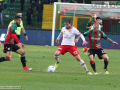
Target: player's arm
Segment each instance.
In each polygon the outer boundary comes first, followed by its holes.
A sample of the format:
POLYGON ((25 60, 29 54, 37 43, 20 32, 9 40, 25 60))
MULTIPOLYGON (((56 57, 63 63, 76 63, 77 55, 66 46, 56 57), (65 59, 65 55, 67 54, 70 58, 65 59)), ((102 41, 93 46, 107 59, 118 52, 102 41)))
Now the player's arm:
POLYGON ((23 26, 23 22, 21 20, 22 23, 21 28, 24 35, 26 39, 27 42, 28 38, 25 30, 23 26))
POLYGON ((21 28, 24 35, 25 35, 26 41, 28 40, 27 34, 26 33, 24 28, 25 27, 21 28))
POLYGON ((103 28, 102 21, 101 19, 100 22, 101 23, 99 23, 101 27, 102 28, 103 28))
POLYGON ((74 40, 75 43, 77 43, 80 38, 83 40, 83 43, 81 44, 86 45, 87 43, 84 36, 83 37, 83 33, 82 35, 77 29, 75 32, 75 34, 79 35, 78 36, 77 39, 74 40))
POLYGON ((118 45, 118 43, 112 40, 106 36, 104 39, 107 41, 112 43, 118 45))
POLYGON ((103 38, 107 41, 112 43, 118 45, 118 43, 114 41, 109 38, 103 33, 102 35, 102 39, 103 38))
POLYGON ((90 23, 90 21, 89 21, 86 27, 87 29, 91 29, 92 25, 90 23))
POLYGON ((56 40, 56 43, 58 46, 60 38, 64 35, 63 34, 62 29, 56 40))

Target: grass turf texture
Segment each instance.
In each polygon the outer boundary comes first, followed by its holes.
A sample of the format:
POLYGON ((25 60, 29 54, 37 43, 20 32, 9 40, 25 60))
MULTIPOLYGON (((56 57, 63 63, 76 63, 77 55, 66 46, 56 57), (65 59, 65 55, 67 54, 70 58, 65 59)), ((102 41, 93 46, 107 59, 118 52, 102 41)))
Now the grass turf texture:
MULTIPOLYGON (((104 65, 103 60, 99 60, 96 56, 95 60, 96 58, 95 64, 96 62, 97 71, 102 73, 99 75, 87 75, 84 70, 73 56, 68 53, 67 52, 64 56, 60 55, 60 59, 62 60, 59 66, 54 73, 48 73, 47 71, 47 67, 50 65, 54 65, 56 61, 54 58, 54 54, 58 47, 54 47, 48 46, 48 47, 36 45, 26 45, 24 51, 25 49, 26 54, 27 66, 30 67, 34 68, 33 71, 23 71, 23 69, 19 58, 17 54, 15 53, 13 53, 11 60, 12 61, 8 61, 0 63, 0 86, 22 86, 22 90, 119 90, 120 86, 120 63, 119 50, 105 50, 109 57, 109 61, 108 69, 110 74, 105 76, 103 68, 104 65)), ((87 56, 82 53, 82 48, 78 48, 80 55, 84 61, 85 61, 88 68, 92 73, 93 71, 90 66, 88 56, 87 56)), ((1 57, 6 55, 1 50, 0 55, 1 57)))

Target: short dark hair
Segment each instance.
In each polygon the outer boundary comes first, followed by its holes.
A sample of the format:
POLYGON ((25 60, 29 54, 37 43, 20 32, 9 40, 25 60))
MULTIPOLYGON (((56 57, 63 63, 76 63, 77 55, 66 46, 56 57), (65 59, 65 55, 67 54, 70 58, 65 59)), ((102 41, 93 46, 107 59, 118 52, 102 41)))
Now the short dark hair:
POLYGON ((20 19, 21 17, 17 15, 14 17, 14 20, 20 19))
POLYGON ((18 10, 17 14, 19 13, 23 13, 19 11, 18 10))
POLYGON ((70 25, 71 21, 70 19, 66 19, 65 22, 65 23, 69 23, 70 25))
POLYGON ((102 19, 99 17, 97 17, 96 20, 98 19, 102 19))

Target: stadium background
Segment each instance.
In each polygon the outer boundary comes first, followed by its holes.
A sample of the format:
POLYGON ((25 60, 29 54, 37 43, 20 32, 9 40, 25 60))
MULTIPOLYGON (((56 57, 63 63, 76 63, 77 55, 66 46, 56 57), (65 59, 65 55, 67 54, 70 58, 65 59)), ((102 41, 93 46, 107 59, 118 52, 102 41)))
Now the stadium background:
MULTIPOLYGON (((25 35, 21 34, 21 40, 24 44, 41 45, 51 45, 52 27, 53 7, 53 5, 45 4, 44 3, 43 17, 43 21, 38 23, 37 21, 36 23, 37 15, 35 12, 35 18, 32 19, 32 21, 31 26, 27 26, 26 23, 26 11, 30 5, 30 4, 29 0, 25 0, 24 9, 26 10, 24 10, 22 19, 24 23, 24 26, 26 30, 27 34, 29 38, 29 40, 27 41, 25 41, 24 36, 25 35), (44 28, 44 26, 47 27, 48 25, 46 19, 49 18, 50 18, 50 23, 48 23, 51 26, 47 28, 44 28), (51 10, 50 14, 51 16, 48 15, 49 13, 48 8, 52 9, 51 10), (45 21, 46 23, 44 23, 45 21), (47 16, 46 14, 47 13, 47 16)), ((118 19, 102 18, 103 22, 103 27, 102 31, 104 31, 108 37, 109 37, 113 40, 119 43, 120 45, 120 29, 119 31, 120 25, 120 19, 118 19)), ((1 25, 0 28, 0 34, 6 33, 6 29, 8 25, 8 23, 12 20, 15 15, 17 11, 20 11, 20 0, 15 0, 15 3, 8 3, 8 8, 7 10, 3 10, 3 15, 4 25, 1 25)), ((86 26, 87 23, 90 19, 91 21, 91 16, 81 16, 77 15, 79 16, 75 16, 74 25, 79 31, 83 33, 83 32, 87 31, 86 26)), ((65 26, 64 25, 64 21, 67 17, 68 18, 72 20, 72 16, 68 15, 69 16, 62 15, 58 15, 57 20, 56 27, 55 38, 55 40, 60 32, 61 27, 65 26)), ((103 48, 112 49, 120 49, 120 47, 119 45, 117 46, 110 43, 102 39, 101 44, 103 48)), ((75 45, 78 47, 85 47, 80 44, 82 44, 82 40, 81 40, 75 45)), ((89 0, 85 0, 85 3, 89 3, 90 5, 91 1, 89 0)), ((74 0, 79 3, 83 3, 83 1, 78 0, 74 0)), ((69 1, 72 2, 73 0, 71 0, 69 1)), ((85 39, 88 41, 88 38, 85 39)), ((34 9, 35 11, 35 8, 34 9)))

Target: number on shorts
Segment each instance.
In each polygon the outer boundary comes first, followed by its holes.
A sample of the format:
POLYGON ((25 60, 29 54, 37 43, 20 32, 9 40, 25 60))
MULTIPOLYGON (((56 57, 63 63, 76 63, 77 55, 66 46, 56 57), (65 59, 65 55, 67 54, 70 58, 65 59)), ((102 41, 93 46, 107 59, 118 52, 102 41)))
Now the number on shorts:
POLYGON ((72 52, 76 55, 77 53, 77 51, 72 52))
POLYGON ((102 53, 106 53, 104 52, 106 51, 102 50, 101 49, 102 53))

